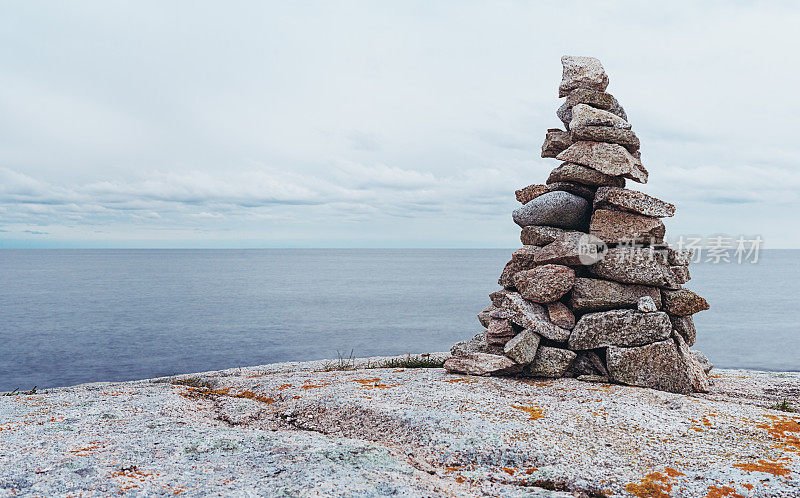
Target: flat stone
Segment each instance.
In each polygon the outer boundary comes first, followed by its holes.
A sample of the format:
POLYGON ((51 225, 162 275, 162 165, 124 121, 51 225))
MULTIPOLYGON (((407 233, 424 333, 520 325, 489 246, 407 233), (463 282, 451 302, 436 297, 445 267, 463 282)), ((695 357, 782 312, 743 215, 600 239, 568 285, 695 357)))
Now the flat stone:
POLYGON ((524 299, 519 293, 505 290, 492 293, 490 297, 495 305, 509 311, 512 315, 510 319, 512 322, 525 329, 529 329, 539 335, 547 339, 557 342, 566 342, 570 335, 570 330, 558 326, 550 321, 549 317, 544 307, 538 304, 524 299))
POLYGON ((568 131, 557 129, 548 129, 542 148, 541 157, 544 158, 554 158, 559 153, 569 147, 573 142, 571 135, 568 131))
POLYGON ((603 243, 598 239, 588 234, 580 232, 564 232, 555 239, 549 244, 543 247, 535 254, 534 259, 537 264, 586 265, 592 264, 598 260, 601 256, 596 248, 603 243))
POLYGON ((643 296, 638 299, 637 305, 637 310, 641 312, 654 312, 658 311, 658 307, 654 300, 651 296, 643 296))
POLYGON ((667 251, 669 264, 675 266, 687 266, 691 263, 694 252, 691 250, 677 250, 672 248, 668 248, 667 251))
POLYGON ((665 225, 660 219, 626 211, 598 209, 592 214, 589 233, 609 244, 659 244, 663 242, 665 231, 665 225))
POLYGON ((489 320, 490 318, 490 314, 497 309, 494 305, 490 304, 482 311, 477 315, 479 320, 481 324, 484 328, 488 327, 489 320))
POLYGON ((551 191, 547 185, 534 184, 515 191, 515 195, 517 200, 524 205, 526 204, 535 198, 540 196, 551 191))
MULTIPOLYGON (((662 262, 664 255, 658 251, 650 248, 619 247, 608 249, 604 258, 588 268, 590 273, 601 278, 629 284, 639 284, 660 287, 676 287, 675 277, 669 267, 662 262)), ((543 254, 545 248, 541 248, 543 254)))
POLYGON ((594 207, 595 209, 607 206, 613 206, 620 209, 652 217, 670 217, 674 215, 675 209, 674 205, 638 191, 621 188, 615 186, 599 187, 594 198, 594 207))
POLYGON ((640 183, 647 183, 647 174, 638 158, 633 155, 621 145, 596 141, 578 141, 555 157, 559 160, 584 165, 610 176, 624 176, 640 183))
POLYGON ((613 346, 639 346, 663 340, 669 337, 672 330, 672 325, 667 314, 663 312, 645 313, 627 310, 614 310, 590 313, 583 315, 578 321, 573 329, 569 339, 569 350, 582 350, 613 346))
POLYGON ((447 372, 481 376, 496 375, 510 375, 520 371, 521 367, 505 356, 496 355, 485 353, 472 353, 466 355, 448 358, 444 363, 444 368, 447 372))
POLYGON ((568 181, 556 181, 548 184, 547 186, 550 191, 564 191, 581 197, 587 200, 591 206, 595 195, 595 187, 589 186, 579 183, 568 181))
POLYGON ((570 130, 576 127, 593 126, 602 126, 630 130, 631 126, 626 120, 610 112, 581 103, 576 105, 572 109, 572 118, 570 122, 570 130))
POLYGON ((573 352, 565 349, 545 346, 539 346, 533 363, 524 369, 523 375, 534 377, 541 377, 558 378, 563 376, 577 355, 573 352))
POLYGON ((670 269, 675 277, 676 283, 680 284, 684 284, 688 282, 691 278, 688 266, 670 266, 670 269))
POLYGON ((570 330, 574 327, 576 320, 575 316, 571 310, 563 303, 557 300, 556 302, 548 303, 546 307, 550 321, 559 327, 570 330))
POLYGON ((579 89, 571 90, 564 102, 559 108, 556 113, 558 117, 564 125, 568 131, 572 117, 572 108, 579 104, 585 104, 600 109, 607 110, 627 121, 624 110, 613 96, 607 93, 589 89, 579 89))
POLYGON ((709 380, 707 375, 704 371, 702 365, 698 363, 682 336, 674 332, 672 336, 677 348, 678 356, 681 362, 681 368, 685 371, 689 378, 690 385, 693 392, 709 392, 709 380))
POLYGON ((562 80, 559 86, 559 97, 565 97, 573 90, 578 88, 589 89, 604 92, 609 82, 609 80, 600 61, 594 57, 574 56, 562 56, 561 60, 563 69, 562 76, 562 80))
POLYGON ((515 223, 522 227, 530 225, 545 225, 566 228, 580 228, 588 222, 589 203, 584 198, 562 191, 555 191, 538 196, 514 211, 512 216, 515 223))
POLYGON ((594 187, 599 186, 618 186, 620 187, 625 185, 625 179, 619 176, 610 176, 587 166, 577 164, 568 162, 564 162, 559 166, 552 170, 547 180, 548 185, 559 182, 574 182, 594 187))
POLYGON ((535 360, 541 338, 529 329, 525 329, 509 341, 504 345, 504 353, 518 364, 527 365, 535 360))
POLYGON ((707 301, 697 294, 690 290, 681 288, 676 290, 662 289, 662 299, 664 310, 671 314, 678 316, 686 316, 694 314, 701 311, 708 310, 710 307, 707 301))
POLYGON ((503 346, 509 340, 515 336, 517 332, 513 328, 509 319, 504 319, 492 318, 487 329, 487 343, 490 345, 496 345, 503 346))
POLYGON ((673 330, 682 336, 686 343, 690 346, 694 345, 696 341, 696 329, 691 316, 682 316, 670 315, 673 330))
POLYGON ((624 308, 637 308, 639 299, 643 297, 650 297, 659 309, 661 305, 661 295, 659 289, 652 286, 624 284, 615 281, 587 278, 576 278, 570 298, 570 305, 574 311, 579 313, 624 308))
POLYGON ((558 300, 572 288, 575 278, 575 271, 565 265, 547 264, 516 273, 513 278, 516 287, 519 291, 523 298, 538 303, 549 303, 558 300))
POLYGON ((632 130, 606 126, 580 126, 571 124, 570 131, 572 140, 576 142, 581 140, 588 141, 603 142, 620 145, 632 153, 638 151, 640 147, 640 142, 637 136, 632 130))
POLYGON ((607 349, 606 360, 611 379, 618 383, 684 394, 694 392, 691 379, 679 354, 674 340, 669 339, 638 347, 620 347, 612 346, 607 349))
POLYGON ((520 237, 522 244, 526 245, 543 246, 551 243, 560 235, 567 231, 561 228, 546 226, 530 225, 522 228, 521 236, 520 237))
POLYGON ((713 369, 714 365, 705 354, 698 350, 690 350, 691 354, 694 356, 695 360, 700 366, 706 375, 713 369))
POLYGON ((480 352, 499 355, 503 355, 503 348, 501 347, 489 345, 487 339, 487 331, 485 330, 475 335, 472 339, 455 343, 450 350, 451 356, 462 356, 468 354, 480 352))
POLYGON ((595 383, 601 383, 606 384, 610 383, 610 379, 606 376, 596 375, 582 375, 575 377, 580 381, 595 383))

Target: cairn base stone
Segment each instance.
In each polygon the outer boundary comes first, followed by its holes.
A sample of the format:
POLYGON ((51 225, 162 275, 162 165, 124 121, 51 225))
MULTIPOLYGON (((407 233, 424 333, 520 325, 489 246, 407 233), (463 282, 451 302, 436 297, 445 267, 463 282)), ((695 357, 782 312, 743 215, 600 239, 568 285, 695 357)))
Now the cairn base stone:
POLYGON ((583 315, 578 321, 572 331, 568 342, 570 350, 585 350, 613 346, 629 347, 643 345, 666 339, 672 333, 672 326, 667 314, 663 312, 644 313, 634 310, 613 310, 583 315))
POLYGON ((518 373, 522 370, 522 366, 515 363, 510 359, 504 356, 485 353, 472 353, 466 355, 448 358, 444 363, 444 367, 447 372, 481 376, 496 375, 511 375, 518 373))
POLYGON ((694 392, 689 374, 684 369, 674 341, 669 339, 642 346, 629 348, 612 346, 608 348, 606 361, 610 376, 613 381, 629 385, 655 389, 683 394, 694 392))
POLYGON ((543 346, 538 349, 534 362, 524 369, 523 374, 527 376, 536 377, 545 377, 554 378, 563 377, 569 367, 577 355, 576 353, 565 349, 543 346))

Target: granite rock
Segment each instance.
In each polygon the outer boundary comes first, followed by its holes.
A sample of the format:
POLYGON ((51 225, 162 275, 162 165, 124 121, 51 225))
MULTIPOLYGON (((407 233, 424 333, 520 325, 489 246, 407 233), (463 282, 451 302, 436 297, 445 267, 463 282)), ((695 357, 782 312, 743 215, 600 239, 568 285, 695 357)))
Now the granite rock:
POLYGON ((525 299, 518 293, 505 290, 492 293, 490 297, 495 305, 510 312, 512 316, 510 320, 519 326, 530 330, 547 339, 557 342, 566 342, 570 335, 570 330, 558 326, 552 322, 550 320, 546 310, 543 306, 525 299))
POLYGON ((602 126, 630 130, 631 126, 626 120, 610 112, 581 103, 576 105, 572 109, 572 118, 570 122, 570 131, 576 127, 592 126, 602 126))
MULTIPOLYGON (((640 147, 640 142, 637 136, 632 130, 606 126, 580 126, 571 124, 570 128, 571 138, 574 141, 588 141, 603 142, 620 145, 632 153, 638 151, 640 147)), ((573 123, 575 122, 573 117, 573 123)))
POLYGON ((602 257, 602 252, 598 252, 598 247, 604 244, 598 239, 588 234, 580 232, 564 232, 555 239, 549 244, 543 247, 535 254, 535 263, 540 264, 585 265, 592 264, 602 257))
POLYGON ((559 166, 552 170, 547 180, 548 185, 558 182, 572 182, 582 184, 593 187, 600 186, 614 186, 621 187, 625 185, 625 179, 621 177, 608 175, 590 167, 568 162, 564 162, 559 166))
POLYGON ((690 290, 681 288, 673 290, 666 289, 662 289, 662 299, 664 310, 673 315, 680 316, 686 316, 694 314, 701 311, 708 310, 710 307, 707 301, 697 294, 690 290))
POLYGON ((583 198, 563 191, 555 191, 538 196, 513 212, 513 219, 515 223, 522 227, 530 225, 545 225, 566 228, 581 228, 587 223, 589 206, 587 201, 583 198))
POLYGON ((492 318, 487 329, 487 343, 490 345, 497 345, 502 346, 509 340, 514 337, 516 333, 509 319, 492 318))
POLYGON ((540 337, 529 329, 525 329, 506 343, 503 350, 506 355, 517 363, 522 365, 526 365, 534 361, 541 339, 540 337))
POLYGON ((609 249, 606 253, 605 257, 590 267, 590 273, 601 278, 629 284, 638 284, 662 287, 677 287, 676 279, 669 267, 662 262, 663 254, 656 250, 649 248, 618 247, 609 249))
POLYGON ((594 141, 577 141, 555 157, 559 160, 584 165, 610 176, 624 176, 640 183, 647 183, 647 172, 643 167, 641 161, 622 146, 617 144, 594 141))
POLYGON ((547 264, 519 272, 513 276, 515 286, 519 291, 523 298, 538 303, 550 303, 558 300, 572 288, 575 278, 575 271, 566 266, 551 264, 547 264))
POLYGON ((574 327, 576 320, 575 316, 571 310, 563 303, 559 301, 555 301, 546 305, 547 310, 550 321, 561 328, 570 330, 574 327))
POLYGON ((638 299, 637 305, 637 310, 641 312, 645 312, 645 313, 658 311, 658 307, 654 300, 651 296, 643 296, 638 299))
POLYGON ((703 366, 699 364, 681 335, 673 331, 672 336, 677 348, 678 357, 680 358, 680 365, 687 375, 690 383, 692 392, 709 392, 709 380, 707 374, 703 371, 703 366))
POLYGON ((483 327, 487 329, 489 322, 490 318, 490 314, 497 309, 495 306, 490 304, 482 311, 477 315, 480 322, 483 327))
POLYGON ((593 212, 590 223, 590 234, 602 240, 608 244, 659 244, 663 242, 666 228, 664 224, 660 219, 626 211, 598 209, 593 212))
POLYGON ((537 265, 535 258, 536 253, 540 251, 541 247, 530 245, 526 245, 512 253, 512 258, 505 266, 497 283, 505 288, 513 289, 515 285, 513 279, 514 274, 520 271, 530 269, 537 265))
POLYGON ((661 305, 661 295, 659 289, 652 286, 624 284, 615 281, 587 278, 576 278, 570 297, 570 305, 575 312, 581 313, 593 311, 602 311, 623 308, 637 308, 639 299, 643 297, 650 297, 658 309, 661 305))
POLYGON ((565 349, 545 346, 540 346, 537 351, 534 361, 524 369, 523 375, 534 377, 540 377, 557 378, 563 376, 577 355, 576 353, 565 349))
POLYGON ((692 250, 678 250, 671 248, 667 248, 668 259, 668 263, 673 266, 687 266, 691 263, 693 255, 694 254, 692 250))
POLYGON ((693 355, 695 360, 702 369, 707 376, 714 367, 714 365, 705 354, 698 350, 690 350, 691 354, 693 355))
POLYGON ((658 199, 638 191, 621 188, 614 186, 598 188, 594 201, 594 209, 609 206, 651 217, 670 217, 674 215, 675 209, 674 205, 658 199))
POLYGON ((521 367, 505 356, 496 355, 485 353, 472 353, 467 355, 452 357, 448 358, 444 363, 444 369, 450 373, 457 373, 482 376, 495 375, 510 375, 520 371, 521 367))
POLYGON ((558 109, 556 113, 558 117, 563 123, 567 130, 572 119, 572 108, 581 103, 600 109, 607 110, 627 121, 627 116, 623 108, 613 95, 603 92, 587 89, 575 89, 569 93, 565 101, 558 109))
POLYGON ((691 278, 688 266, 671 266, 670 269, 675 277, 676 283, 680 284, 684 284, 688 282, 691 278))
POLYGON ((569 147, 573 142, 570 132, 558 129, 548 129, 542 148, 541 157, 544 158, 554 158, 559 153, 569 147))
POLYGON ((606 360, 611 379, 618 383, 684 394, 693 392, 692 381, 679 356, 675 341, 668 339, 639 347, 620 347, 612 346, 607 349, 606 360))
POLYGON ((682 336, 688 346, 692 346, 696 341, 696 329, 691 316, 680 316, 670 315, 673 330, 682 336))
POLYGON ((556 181, 547 184, 549 191, 564 191, 581 197, 587 200, 591 206, 592 201, 593 202, 595 194, 595 188, 581 183, 566 181, 556 181))
POLYGON ((569 373, 576 377, 583 375, 596 375, 608 378, 608 372, 603 362, 598 354, 594 351, 589 350, 587 351, 581 351, 577 352, 577 356, 570 366, 569 373))
POLYGON ((521 236, 520 237, 522 244, 527 245, 544 246, 553 242, 557 237, 566 232, 566 230, 560 228, 547 226, 530 225, 522 228, 521 236))
POLYGON ((663 340, 670 336, 672 328, 668 315, 662 312, 644 313, 633 310, 610 310, 585 314, 578 321, 572 331, 568 342, 570 350, 582 350, 613 346, 627 347, 644 345, 663 340))
POLYGON ((515 195, 517 200, 522 204, 526 204, 535 198, 546 193, 550 192, 550 188, 546 185, 534 184, 515 191, 515 195))
POLYGON ((609 80, 600 61, 594 57, 574 56, 562 56, 561 60, 563 69, 562 76, 562 80, 559 86, 559 97, 565 97, 573 90, 579 88, 594 90, 604 92, 609 82, 609 80))
POLYGON ((489 345, 487 339, 487 331, 485 330, 475 335, 472 339, 455 343, 450 350, 450 354, 453 356, 462 356, 468 354, 480 352, 499 355, 503 354, 503 347, 489 345))

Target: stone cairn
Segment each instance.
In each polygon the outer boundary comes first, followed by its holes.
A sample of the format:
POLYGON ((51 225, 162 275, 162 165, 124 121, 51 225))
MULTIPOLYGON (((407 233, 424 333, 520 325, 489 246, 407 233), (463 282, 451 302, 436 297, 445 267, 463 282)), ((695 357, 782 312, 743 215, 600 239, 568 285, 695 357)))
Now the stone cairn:
POLYGON ((640 143, 616 98, 605 91, 610 82, 600 61, 591 57, 563 56, 559 97, 567 97, 556 113, 567 129, 548 129, 540 155, 561 161, 543 185, 531 185, 515 192, 522 206, 513 212, 513 221, 522 227, 521 240, 523 247, 514 252, 498 280, 503 288, 490 294, 491 304, 477 316, 485 329, 472 339, 455 344, 444 366, 450 372, 477 375, 514 375, 551 378, 570 377, 593 382, 613 382, 680 393, 708 391, 711 364, 701 352, 689 349, 697 336, 691 315, 710 307, 702 297, 681 286, 690 279, 688 268, 693 252, 676 250, 664 244, 665 226, 660 218, 673 216, 675 206, 638 191, 625 189, 626 179, 645 184, 649 176, 641 161, 640 143))

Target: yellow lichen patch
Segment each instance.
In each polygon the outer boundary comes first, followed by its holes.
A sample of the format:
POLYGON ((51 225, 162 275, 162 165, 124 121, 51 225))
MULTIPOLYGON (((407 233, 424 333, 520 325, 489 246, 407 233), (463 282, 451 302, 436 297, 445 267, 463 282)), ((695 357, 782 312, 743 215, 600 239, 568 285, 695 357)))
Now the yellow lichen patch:
POLYGON ((775 476, 787 476, 791 473, 790 469, 786 468, 782 463, 765 460, 760 460, 755 463, 744 463, 734 464, 733 466, 749 472, 762 472, 771 474, 775 476))
POLYGON ((529 415, 529 420, 535 421, 543 418, 543 410, 535 406, 523 406, 511 405, 512 408, 524 411, 529 415))
POLYGON ((503 467, 502 470, 504 472, 508 474, 513 476, 517 471, 516 469, 507 467, 503 467))
POLYGON ((275 399, 262 395, 257 394, 251 391, 244 391, 240 393, 228 394, 228 396, 239 398, 255 400, 264 403, 268 404, 275 403, 275 399))
POLYGON ((280 391, 287 389, 292 387, 292 384, 288 384, 288 383, 286 384, 282 384, 276 387, 275 390, 280 391))
POLYGON ((731 487, 727 486, 723 486, 719 487, 711 485, 708 489, 706 498, 720 498, 724 497, 741 498, 745 498, 743 495, 736 493, 735 489, 731 487))
POLYGON ((110 476, 106 479, 115 479, 119 488, 119 493, 122 494, 127 491, 138 488, 147 480, 147 479, 159 474, 156 473, 140 472, 135 466, 129 469, 123 469, 118 471, 110 472, 110 476))
POLYGON ((474 379, 462 378, 456 378, 452 379, 448 379, 443 381, 443 382, 452 383, 473 383, 478 382, 478 381, 474 379))
POLYGON ((393 384, 389 385, 381 383, 379 378, 368 378, 364 379, 355 379, 351 381, 361 384, 362 388, 367 389, 387 389, 396 387, 400 384, 393 384))
POLYGON ((667 477, 657 472, 649 474, 638 484, 630 483, 625 486, 626 491, 639 498, 669 498, 672 485, 667 477))
POLYGON ((785 416, 778 416, 769 414, 765 416, 773 422, 758 425, 759 428, 766 429, 769 434, 780 442, 783 449, 793 452, 800 452, 800 437, 794 434, 800 434, 800 422, 796 419, 785 416))
POLYGON ((684 476, 685 474, 678 471, 672 468, 668 467, 666 467, 664 471, 669 477, 674 478, 680 476, 684 476))
POLYGON ((313 384, 313 381, 305 381, 307 382, 299 388, 306 390, 310 389, 321 388, 330 385, 330 383, 325 383, 325 382, 318 384, 313 384))

